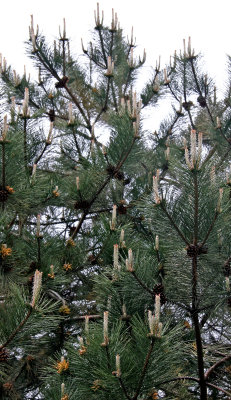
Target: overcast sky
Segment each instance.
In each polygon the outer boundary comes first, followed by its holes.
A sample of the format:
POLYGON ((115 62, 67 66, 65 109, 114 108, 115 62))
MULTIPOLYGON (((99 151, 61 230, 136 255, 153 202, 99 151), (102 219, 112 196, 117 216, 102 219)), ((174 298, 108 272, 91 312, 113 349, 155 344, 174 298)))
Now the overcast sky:
MULTIPOLYGON (((225 55, 231 53, 231 31, 230 26, 231 4, 230 0, 221 0, 217 1, 209 0, 157 0, 100 0, 99 4, 105 15, 105 23, 110 23, 112 6, 118 14, 119 21, 126 34, 130 34, 133 25, 137 43, 140 47, 140 53, 145 46, 148 56, 148 65, 153 64, 160 54, 164 63, 174 51, 182 48, 182 39, 191 36, 193 48, 204 53, 211 74, 217 78, 220 85, 224 76, 226 60, 225 55)), ((74 49, 79 49, 80 38, 89 38, 89 30, 94 27, 94 11, 97 1, 93 0, 80 1, 76 0, 21 0, 19 1, 4 1, 1 5, 0 40, 0 51, 14 68, 22 71, 26 59, 23 41, 28 38, 28 27, 30 23, 30 14, 34 15, 35 24, 39 24, 40 30, 52 41, 58 33, 58 26, 62 24, 63 16, 67 22, 67 33, 72 39, 74 49)))
MULTIPOLYGON (((100 10, 104 10, 105 24, 110 24, 112 7, 117 12, 120 25, 126 35, 130 35, 132 25, 134 29, 134 34, 136 38, 139 52, 142 56, 143 48, 147 50, 147 66, 154 65, 160 54, 163 68, 169 60, 169 56, 176 50, 182 49, 183 38, 192 37, 192 45, 197 52, 202 52, 205 56, 205 65, 210 75, 216 79, 217 86, 221 88, 226 75, 226 54, 231 54, 231 30, 230 26, 231 0, 192 0, 100 0, 100 10)), ((52 42, 58 35, 58 27, 63 24, 63 18, 66 17, 67 35, 72 40, 71 47, 75 52, 81 52, 80 40, 82 36, 86 47, 90 35, 89 31, 94 28, 94 12, 96 8, 97 0, 89 0, 82 1, 74 0, 28 0, 12 1, 8 0, 1 3, 0 42, 0 51, 16 71, 22 74, 24 63, 30 66, 26 69, 32 70, 25 53, 24 41, 28 39, 28 27, 30 23, 30 15, 33 14, 35 25, 39 24, 40 30, 52 42)))

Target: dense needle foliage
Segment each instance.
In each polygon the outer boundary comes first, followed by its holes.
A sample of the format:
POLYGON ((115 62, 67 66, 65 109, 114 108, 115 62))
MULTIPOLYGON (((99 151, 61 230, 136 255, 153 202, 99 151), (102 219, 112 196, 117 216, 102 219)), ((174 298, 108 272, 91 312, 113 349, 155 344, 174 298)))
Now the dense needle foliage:
POLYGON ((0 322, 0 391, 2 399, 96 400, 213 399, 231 399, 231 355, 230 336, 231 322, 230 265, 231 257, 230 232, 231 167, 231 81, 229 75, 224 99, 217 100, 215 84, 202 69, 202 59, 192 48, 190 39, 181 52, 175 53, 169 66, 162 70, 158 62, 140 93, 136 92, 136 85, 142 75, 146 56, 138 57, 133 33, 127 42, 113 10, 111 24, 107 28, 97 4, 92 42, 86 48, 82 45, 83 57, 74 60, 66 32, 65 20, 58 39, 51 45, 34 26, 32 17, 27 51, 38 71, 38 79, 32 83, 26 73, 21 77, 2 59, 1 72, 0 205, 0 269, 1 273, 0 322), (144 129, 144 111, 148 107, 150 119, 156 104, 164 105, 169 107, 168 118, 161 123, 159 131, 152 133, 144 129))

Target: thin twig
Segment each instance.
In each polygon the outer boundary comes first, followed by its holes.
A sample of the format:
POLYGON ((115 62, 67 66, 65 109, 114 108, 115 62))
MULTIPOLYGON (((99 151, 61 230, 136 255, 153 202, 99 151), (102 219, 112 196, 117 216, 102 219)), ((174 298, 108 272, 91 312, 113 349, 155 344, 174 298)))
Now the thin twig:
POLYGON ((149 293, 150 293, 153 298, 154 294, 153 291, 146 286, 139 278, 136 274, 135 271, 131 271, 132 274, 139 284, 141 286, 149 293))
POLYGON ((105 68, 107 68, 107 58, 104 45, 102 34, 100 27, 98 30, 100 41, 102 51, 103 55, 103 57, 105 64, 105 68))
POLYGON ((160 386, 164 384, 173 382, 181 380, 191 380, 196 382, 199 383, 199 379, 194 377, 188 376, 181 376, 173 378, 160 382, 159 384, 158 382, 158 386, 160 386))
MULTIPOLYGON (((197 382, 199 385, 199 379, 194 377, 186 376, 180 376, 182 377, 178 377, 170 379, 169 379, 160 383, 158 383, 158 386, 160 386, 164 384, 173 382, 181 380, 189 380, 197 382)), ((208 382, 206 382, 206 385, 217 389, 217 390, 222 392, 228 395, 229 396, 231 396, 231 393, 230 393, 223 389, 215 385, 208 382)))
POLYGON ((47 148, 50 144, 51 143, 46 142, 44 147, 42 151, 35 161, 34 160, 34 164, 38 164, 38 163, 41 159, 47 148))
POLYGON ((94 123, 94 124, 98 121, 102 114, 102 113, 106 111, 108 102, 109 94, 110 84, 111 78, 109 75, 107 78, 107 86, 105 100, 104 104, 99 113, 96 117, 94 123))
POLYGON ((145 359, 145 360, 141 374, 136 391, 135 395, 133 396, 132 400, 137 400, 138 397, 143 383, 143 381, 145 377, 150 359, 153 350, 154 344, 154 339, 152 336, 150 345, 149 350, 145 359))
POLYGON ((125 386, 123 382, 121 377, 118 378, 118 379, 121 387, 123 391, 125 396, 128 400, 132 400, 132 399, 128 394, 125 386))
POLYGON ((217 390, 222 392, 228 395, 230 400, 231 398, 231 392, 229 392, 218 386, 208 382, 206 382, 206 385, 214 388, 217 389, 217 390))
POLYGON ((212 372, 218 367, 222 364, 224 363, 230 359, 231 359, 231 354, 228 355, 218 361, 209 368, 205 374, 205 379, 207 380, 212 372))

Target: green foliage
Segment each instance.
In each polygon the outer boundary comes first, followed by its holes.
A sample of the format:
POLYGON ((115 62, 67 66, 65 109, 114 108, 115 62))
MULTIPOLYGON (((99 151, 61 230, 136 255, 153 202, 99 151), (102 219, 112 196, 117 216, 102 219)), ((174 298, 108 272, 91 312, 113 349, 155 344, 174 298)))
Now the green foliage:
POLYGON ((129 400, 182 399, 227 399, 231 397, 230 376, 230 261, 230 146, 231 140, 230 83, 223 100, 217 100, 213 81, 202 69, 201 56, 191 51, 191 40, 183 53, 175 54, 172 64, 162 71, 158 64, 138 94, 134 91, 146 57, 137 58, 133 37, 127 42, 114 17, 110 28, 102 24, 97 10, 93 40, 87 48, 83 48, 84 58, 74 59, 64 31, 52 47, 43 35, 35 33, 32 20, 27 50, 38 71, 38 82, 30 82, 25 73, 22 78, 3 62, 1 73, 2 91, 5 101, 1 110, 0 167, 0 392, 2 399, 106 400, 125 399, 129 400), (147 107, 151 108, 170 97, 172 102, 168 116, 154 134, 146 131, 143 110, 147 107))

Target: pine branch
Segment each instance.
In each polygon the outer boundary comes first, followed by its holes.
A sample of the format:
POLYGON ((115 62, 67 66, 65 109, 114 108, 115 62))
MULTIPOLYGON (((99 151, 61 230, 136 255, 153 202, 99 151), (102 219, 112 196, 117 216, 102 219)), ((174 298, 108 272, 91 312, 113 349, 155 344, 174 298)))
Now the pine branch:
POLYGON ((9 337, 4 344, 0 346, 0 349, 2 349, 6 347, 14 338, 17 334, 27 321, 31 315, 33 309, 30 305, 30 308, 28 312, 25 317, 14 331, 9 337))
POLYGON ((175 118, 170 126, 167 131, 167 135, 166 135, 167 137, 171 134, 174 127, 180 117, 181 116, 177 113, 176 112, 176 116, 175 118))
POLYGON ((180 103, 180 101, 174 92, 169 82, 167 85, 167 86, 169 89, 171 93, 177 102, 180 103))
POLYGON ((180 377, 176 377, 174 378, 168 379, 159 383, 158 382, 158 386, 161 386, 167 383, 169 383, 181 380, 191 380, 196 382, 199 383, 199 379, 194 377, 188 376, 178 376, 180 377))
POLYGON ((68 87, 66 83, 65 82, 64 88, 67 92, 71 98, 74 103, 77 107, 81 114, 88 127, 90 126, 90 122, 88 118, 86 116, 83 109, 80 104, 80 103, 77 98, 72 92, 70 88, 68 87))
POLYGON ((146 286, 139 278, 136 274, 137 273, 133 270, 132 272, 131 270, 131 273, 137 281, 141 287, 143 287, 145 290, 146 291, 150 294, 151 294, 152 298, 154 296, 155 298, 153 291, 146 286))
MULTIPOLYGON (((191 65, 193 74, 197 89, 201 97, 202 96, 203 98, 203 94, 202 93, 198 82, 196 73, 194 65, 193 58, 190 58, 191 65)), ((207 103, 206 98, 205 101, 205 105, 210 118, 212 123, 214 126, 215 128, 215 122, 207 103)), ((225 135, 221 127, 217 129, 219 130, 219 131, 222 136, 226 141, 230 146, 231 144, 229 140, 225 135)))
POLYGON ((129 81, 132 73, 132 70, 134 69, 130 68, 129 69, 126 82, 125 85, 123 93, 123 97, 125 97, 128 85, 129 85, 129 81))
MULTIPOLYGON (((149 105, 150 103, 150 102, 155 95, 156 94, 154 90, 153 89, 151 94, 152 95, 150 95, 145 103, 145 104, 142 105, 142 109, 149 105)), ((153 87, 155 83, 157 77, 159 73, 159 70, 156 70, 156 72, 154 76, 150 85, 153 87)))
POLYGON ((4 141, 0 141, 0 143, 2 147, 2 187, 5 188, 6 184, 6 178, 5 161, 5 143, 4 141))
POLYGON ((215 224, 217 218, 219 214, 219 213, 216 209, 216 213, 215 211, 214 217, 210 225, 206 235, 205 236, 204 240, 202 242, 199 246, 201 248, 203 247, 208 239, 210 234, 212 231, 215 224))
POLYGON ((27 147, 27 119, 28 118, 24 117, 24 127, 23 131, 24 135, 24 162, 25 170, 27 170, 28 159, 27 152, 28 152, 27 147))
MULTIPOLYGON (((63 81, 62 80, 57 73, 51 64, 47 59, 44 53, 42 52, 41 47, 38 47, 38 49, 36 53, 36 55, 45 68, 51 73, 51 75, 61 83, 63 81)), ((64 87, 67 92, 79 110, 84 119, 88 126, 89 126, 89 121, 86 117, 84 112, 77 98, 67 86, 66 82, 64 86, 64 87)))
MULTIPOLYGON (((200 398, 202 400, 207 400, 207 394, 205 378, 204 373, 204 360, 202 342, 200 328, 200 326, 198 318, 198 313, 195 308, 195 304, 197 300, 197 299, 193 293, 193 298, 192 313, 191 313, 194 326, 195 335, 196 339, 197 355, 197 360, 199 377, 200 391, 201 391, 200 398)), ((195 291, 195 287, 193 284, 193 292, 195 291)))
POLYGON ((50 143, 46 141, 45 144, 45 145, 42 151, 35 161, 34 160, 34 164, 35 164, 37 165, 39 161, 40 161, 44 154, 47 149, 47 147, 52 143, 50 143))
POLYGON ((107 67, 107 57, 105 49, 103 40, 102 31, 100 27, 98 29, 99 36, 101 47, 102 52, 105 65, 105 70, 107 67))
MULTIPOLYGON (((72 235, 72 239, 74 239, 78 233, 91 207, 94 203, 103 190, 107 185, 110 181, 112 177, 110 176, 108 176, 104 182, 93 197, 90 202, 88 207, 83 213, 79 222, 72 235)), ((122 159, 122 160, 118 162, 117 166, 115 168, 115 173, 117 173, 120 169, 126 160, 130 153, 133 147, 136 140, 136 138, 134 137, 131 145, 127 151, 125 155, 122 159)))
POLYGON ((63 60, 63 76, 67 75, 66 74, 66 58, 65 49, 66 39, 64 38, 59 39, 62 41, 62 46, 63 52, 62 56, 63 60))
POLYGON ((205 380, 207 380, 213 371, 222 364, 231 359, 231 354, 230 354, 226 356, 225 357, 218 361, 209 368, 205 374, 205 380))
POLYGON ((206 385, 213 388, 217 389, 217 390, 222 392, 229 396, 229 400, 231 397, 231 392, 229 392, 218 386, 208 382, 206 382, 206 385))
MULTIPOLYGON (((192 306, 191 315, 194 326, 195 335, 196 341, 197 361, 199 378, 200 392, 200 400, 207 400, 207 392, 204 373, 204 359, 202 341, 201 335, 200 326, 198 315, 198 297, 197 293, 198 277, 198 256, 197 252, 194 252, 192 260, 192 306)), ((194 246, 197 246, 198 240, 198 216, 199 208, 198 210, 199 198, 198 190, 197 171, 195 170, 193 171, 194 189, 194 237, 193 242, 194 246)))
POLYGON ((199 204, 198 206, 199 201, 198 188, 197 169, 193 171, 194 189, 194 245, 197 246, 198 238, 198 224, 199 204))
POLYGON ((111 178, 109 175, 107 178, 98 190, 90 202, 88 207, 83 213, 80 219, 78 224, 75 229, 75 230, 72 235, 72 239, 74 239, 78 233, 82 225, 85 220, 86 216, 87 216, 89 211, 91 207, 94 203, 95 201, 103 190, 107 185, 111 179, 111 178))
POLYGON ((95 119, 94 124, 99 120, 102 114, 102 113, 106 111, 108 102, 110 86, 111 76, 108 76, 107 79, 107 85, 105 101, 103 106, 99 113, 95 119))
POLYGON ((103 346, 105 347, 106 354, 107 358, 107 363, 108 369, 111 373, 111 364, 109 350, 108 345, 103 346))
POLYGON ((120 169, 127 159, 127 158, 129 155, 136 141, 136 137, 133 137, 132 143, 131 144, 125 155, 122 159, 117 165, 115 169, 115 173, 117 173, 120 169))
MULTIPOLYGON (((184 97, 184 101, 187 105, 188 101, 187 103, 187 95, 186 88, 187 84, 186 77, 186 63, 184 60, 183 65, 184 65, 183 72, 184 73, 183 80, 184 78, 183 87, 184 97)), ((192 118, 191 114, 190 109, 187 108, 186 110, 188 114, 191 124, 192 129, 196 129, 196 128, 192 119, 192 118)))
POLYGON ((209 108, 205 97, 204 97, 202 92, 198 81, 196 72, 195 70, 194 61, 193 57, 190 57, 190 61, 193 74, 196 85, 199 95, 205 99, 205 105, 210 118, 212 123, 213 123, 213 126, 215 123, 213 117, 209 108))
POLYGON ((72 127, 72 134, 75 144, 77 152, 78 152, 79 158, 82 158, 82 153, 79 145, 77 141, 76 136, 72 127))
POLYGON ((114 87, 112 78, 110 81, 111 85, 111 88, 113 100, 115 109, 115 110, 118 114, 118 108, 116 96, 114 87))
POLYGON ((152 336, 150 345, 149 350, 145 359, 145 360, 141 374, 136 391, 135 395, 132 398, 132 400, 137 400, 138 397, 146 374, 148 366, 153 349, 154 345, 154 339, 152 336))
POLYGON ((118 378, 118 379, 121 387, 124 393, 126 398, 129 400, 133 400, 128 394, 125 386, 121 377, 118 378))
POLYGON ((61 79, 56 71, 53 67, 49 60, 47 58, 45 54, 42 50, 41 46, 39 46, 36 42, 37 48, 37 49, 35 53, 34 53, 38 58, 40 62, 41 62, 45 69, 49 71, 53 77, 59 81, 60 83, 61 79))
MULTIPOLYGON (((182 377, 178 377, 167 380, 157 384, 160 386, 164 384, 178 381, 183 380, 189 380, 194 381, 198 383, 199 383, 199 379, 197 378, 192 377, 188 376, 180 376, 182 377)), ((222 392, 228 395, 229 396, 231 396, 231 393, 228 392, 220 387, 210 383, 206 382, 206 385, 210 387, 216 388, 217 390, 222 392)))
POLYGON ((175 223, 173 219, 170 214, 169 214, 162 201, 161 200, 160 205, 161 207, 164 212, 168 218, 174 228, 177 232, 178 234, 185 243, 189 246, 190 246, 190 244, 186 238, 175 223))

